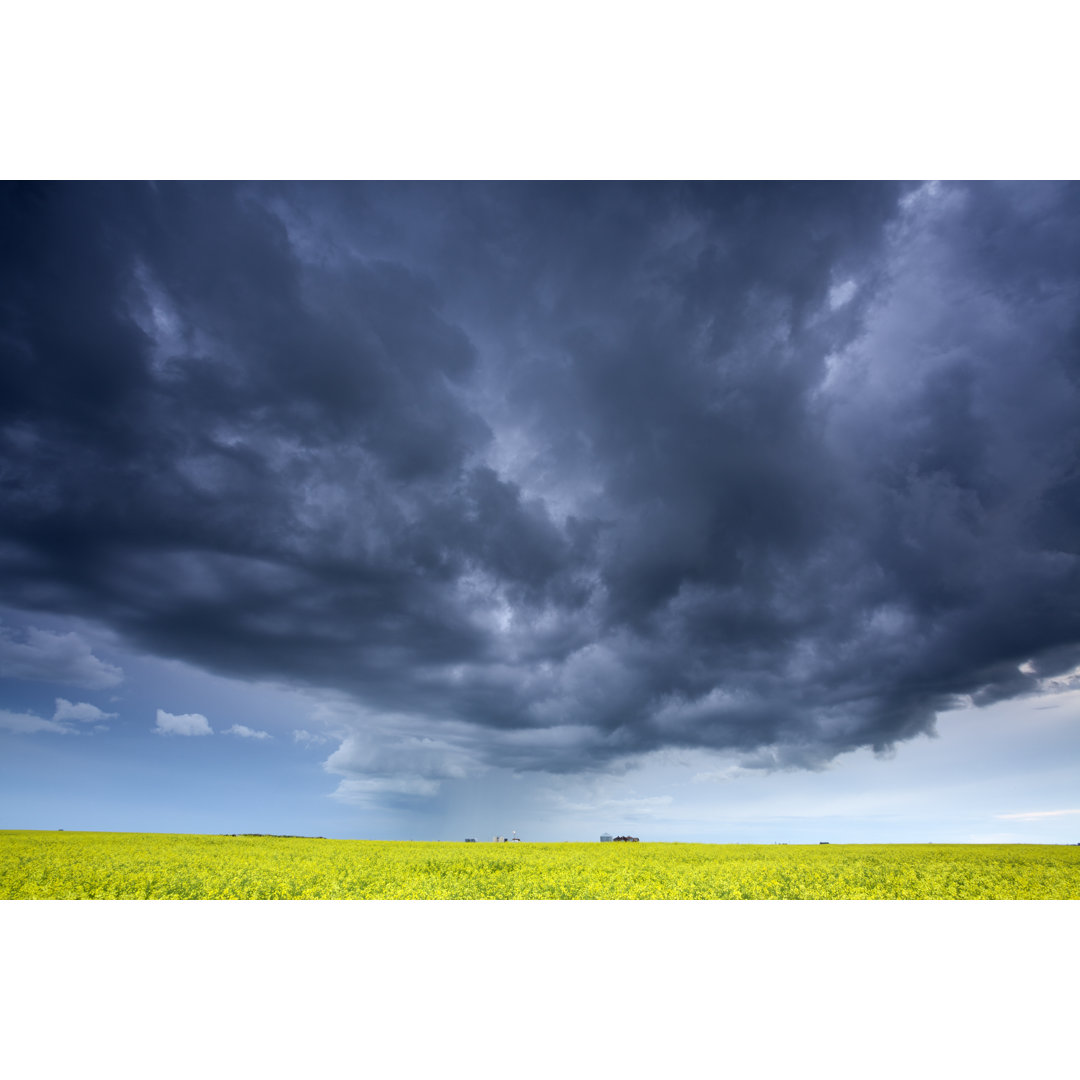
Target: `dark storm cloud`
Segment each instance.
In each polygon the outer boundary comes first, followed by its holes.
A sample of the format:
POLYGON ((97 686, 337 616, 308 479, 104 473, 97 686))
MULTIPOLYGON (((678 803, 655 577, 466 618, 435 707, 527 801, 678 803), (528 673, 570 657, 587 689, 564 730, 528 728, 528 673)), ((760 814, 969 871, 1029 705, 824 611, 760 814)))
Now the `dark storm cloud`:
POLYGON ((359 710, 334 767, 375 791, 392 772, 410 791, 491 763, 568 772, 672 745, 741 750, 747 767, 817 767, 848 748, 888 746, 932 728, 934 715, 970 694, 979 703, 1024 693, 1079 661, 1080 197, 1076 185, 701 185, 9 186, 3 189, 2 589, 13 606, 96 617, 139 647, 228 673, 340 690, 359 710))

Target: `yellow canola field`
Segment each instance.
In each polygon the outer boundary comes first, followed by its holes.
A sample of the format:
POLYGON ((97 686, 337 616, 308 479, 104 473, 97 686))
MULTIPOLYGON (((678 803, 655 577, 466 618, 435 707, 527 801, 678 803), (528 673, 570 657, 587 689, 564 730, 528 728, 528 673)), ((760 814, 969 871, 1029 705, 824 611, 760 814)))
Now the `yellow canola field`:
POLYGON ((1053 845, 725 845, 625 843, 495 843, 402 842, 196 835, 0 831, 0 899, 1080 899, 1080 846, 1053 845))

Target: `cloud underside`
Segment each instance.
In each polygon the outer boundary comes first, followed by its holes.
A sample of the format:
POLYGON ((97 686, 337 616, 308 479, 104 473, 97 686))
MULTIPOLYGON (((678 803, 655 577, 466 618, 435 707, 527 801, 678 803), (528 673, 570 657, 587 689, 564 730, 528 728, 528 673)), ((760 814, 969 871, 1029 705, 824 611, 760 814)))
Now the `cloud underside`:
MULTIPOLYGON (((25 610, 93 617, 134 647, 235 676, 320 688, 351 704, 335 714, 342 798, 430 794, 438 782, 492 766, 565 772, 602 768, 666 746, 735 751, 745 768, 815 768, 858 746, 880 751, 932 728, 938 711, 1034 692, 1080 662, 1080 427, 1080 190, 1074 185, 726 185, 7 186, 3 189, 0 582, 6 601, 25 610)), ((56 638, 2 639, 0 659, 23 678, 68 648, 70 674, 99 687, 121 676, 56 638)), ((158 712, 158 730, 194 734, 197 719, 158 712)))

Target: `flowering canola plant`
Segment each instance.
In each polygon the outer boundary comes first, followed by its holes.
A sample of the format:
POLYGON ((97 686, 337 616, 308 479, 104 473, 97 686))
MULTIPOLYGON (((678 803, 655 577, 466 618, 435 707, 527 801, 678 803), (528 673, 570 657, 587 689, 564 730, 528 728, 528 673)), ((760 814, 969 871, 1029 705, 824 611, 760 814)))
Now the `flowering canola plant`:
POLYGON ((0 899, 1080 899, 1080 845, 759 845, 547 843, 481 844, 198 835, 0 831, 0 899))

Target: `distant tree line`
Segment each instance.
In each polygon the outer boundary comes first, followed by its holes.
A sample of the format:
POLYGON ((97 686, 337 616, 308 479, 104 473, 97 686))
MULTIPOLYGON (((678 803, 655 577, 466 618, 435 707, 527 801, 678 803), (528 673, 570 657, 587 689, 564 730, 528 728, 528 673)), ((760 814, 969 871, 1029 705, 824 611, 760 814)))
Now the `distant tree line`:
POLYGON ((223 836, 232 837, 257 837, 276 838, 299 839, 326 839, 325 837, 299 836, 288 834, 264 834, 247 833, 243 834, 222 834, 223 836))

